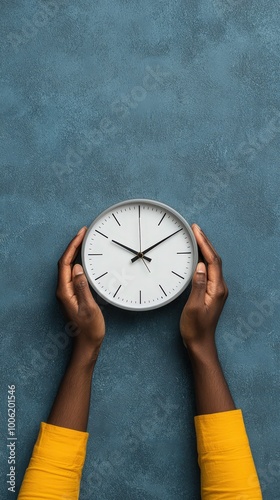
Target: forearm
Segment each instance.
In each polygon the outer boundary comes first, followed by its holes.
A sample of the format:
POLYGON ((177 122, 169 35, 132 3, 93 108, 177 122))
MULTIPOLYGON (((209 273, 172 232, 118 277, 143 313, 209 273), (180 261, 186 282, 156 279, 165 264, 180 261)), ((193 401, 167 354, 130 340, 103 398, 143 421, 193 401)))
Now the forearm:
POLYGON ((260 487, 243 420, 241 410, 235 410, 235 406, 222 370, 215 345, 211 344, 205 349, 188 349, 193 372, 197 412, 195 419, 198 453, 198 460, 201 471, 201 499, 209 500, 240 498, 256 500, 262 499, 260 487))
POLYGON ((47 500, 45 499, 60 500, 64 499, 78 500, 80 487, 80 482, 86 454, 86 447, 89 436, 87 432, 82 432, 71 429, 55 426, 42 422, 37 440, 33 449, 33 452, 20 489, 18 500, 47 500))
POLYGON ((87 428, 90 400, 92 377, 98 353, 94 353, 90 357, 78 352, 74 350, 64 376, 62 380, 48 419, 47 423, 80 431, 86 431, 87 428))
POLYGON ((236 409, 235 405, 223 373, 219 360, 215 344, 211 343, 205 347, 189 347, 188 351, 193 374, 197 414, 199 415, 222 412, 236 409))
POLYGON ((240 499, 249 500, 261 500, 262 496, 260 486, 245 427, 241 409, 230 411, 223 411, 215 414, 201 415, 195 417, 195 424, 197 440, 198 460, 201 471, 201 500, 216 500, 220 499, 227 500, 240 499))
POLYGON ((70 499, 77 500, 79 496, 80 482, 85 458, 88 435, 86 431, 90 401, 91 383, 95 360, 87 360, 83 355, 78 355, 77 351, 73 351, 68 367, 62 380, 47 423, 42 422, 38 438, 34 447, 31 459, 25 474, 18 499, 25 500, 47 498, 60 499, 62 493, 70 499))

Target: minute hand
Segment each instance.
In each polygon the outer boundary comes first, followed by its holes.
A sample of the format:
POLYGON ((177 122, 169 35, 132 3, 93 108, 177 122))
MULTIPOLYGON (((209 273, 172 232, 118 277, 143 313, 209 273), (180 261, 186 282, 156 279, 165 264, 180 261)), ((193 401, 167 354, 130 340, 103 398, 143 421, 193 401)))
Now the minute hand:
MULTIPOLYGON (((160 244, 168 239, 182 230, 184 228, 181 228, 165 238, 156 243, 148 248, 142 252, 142 255, 143 256, 151 250, 160 244)), ((141 255, 134 256, 131 260, 132 263, 139 259, 141 256, 141 255)))

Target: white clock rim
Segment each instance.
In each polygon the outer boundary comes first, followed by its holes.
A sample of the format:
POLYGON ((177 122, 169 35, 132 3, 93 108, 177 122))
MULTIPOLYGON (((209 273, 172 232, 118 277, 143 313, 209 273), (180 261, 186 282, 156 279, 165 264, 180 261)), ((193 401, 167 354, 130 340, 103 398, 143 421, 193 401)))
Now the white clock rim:
POLYGON ((88 228, 82 243, 81 256, 83 268, 86 276, 91 286, 98 296, 108 303, 118 308, 131 311, 138 312, 158 309, 172 302, 184 292, 189 285, 191 281, 198 262, 198 249, 196 240, 192 229, 190 225, 183 216, 174 209, 165 203, 150 199, 140 198, 128 199, 110 206, 99 214, 92 222, 88 228), (97 288, 88 272, 85 264, 86 260, 85 251, 86 243, 92 227, 103 217, 109 212, 113 211, 122 206, 130 204, 140 204, 142 203, 151 204, 164 209, 170 212, 178 218, 188 230, 189 235, 191 239, 193 247, 193 266, 190 277, 179 291, 170 298, 162 303, 145 307, 141 307, 131 305, 119 304, 115 301, 110 299, 97 288))

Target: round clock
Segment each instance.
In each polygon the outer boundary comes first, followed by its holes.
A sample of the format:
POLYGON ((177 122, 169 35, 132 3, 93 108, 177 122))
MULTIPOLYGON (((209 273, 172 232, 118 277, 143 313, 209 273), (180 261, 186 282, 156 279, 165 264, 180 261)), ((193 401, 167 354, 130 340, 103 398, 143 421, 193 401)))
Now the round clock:
POLYGON ((172 208, 160 202, 144 199, 134 199, 122 202, 112 206, 99 215, 92 223, 86 233, 82 247, 82 263, 89 282, 98 295, 113 305, 125 309, 141 311, 158 308, 165 305, 175 299, 187 287, 191 280, 198 261, 198 253, 196 241, 191 228, 184 218, 172 208))

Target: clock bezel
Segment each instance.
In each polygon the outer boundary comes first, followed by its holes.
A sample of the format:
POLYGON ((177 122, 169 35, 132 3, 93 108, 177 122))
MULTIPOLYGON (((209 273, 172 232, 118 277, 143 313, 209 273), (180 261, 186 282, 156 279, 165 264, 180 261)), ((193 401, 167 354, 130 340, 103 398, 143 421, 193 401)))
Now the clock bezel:
POLYGON ((90 285, 100 298, 106 302, 118 308, 137 312, 157 309, 170 303, 180 296, 189 285, 191 281, 198 262, 198 249, 196 240, 194 234, 190 225, 183 216, 167 204, 154 200, 142 198, 137 198, 133 199, 128 199, 110 206, 101 212, 92 222, 88 228, 82 243, 81 256, 83 268, 90 285), (135 305, 130 305, 120 304, 104 295, 94 283, 87 269, 85 250, 87 239, 93 226, 108 213, 126 205, 135 204, 150 204, 167 211, 177 217, 186 228, 190 237, 193 248, 193 266, 190 277, 178 291, 163 303, 150 305, 146 307, 135 305))

